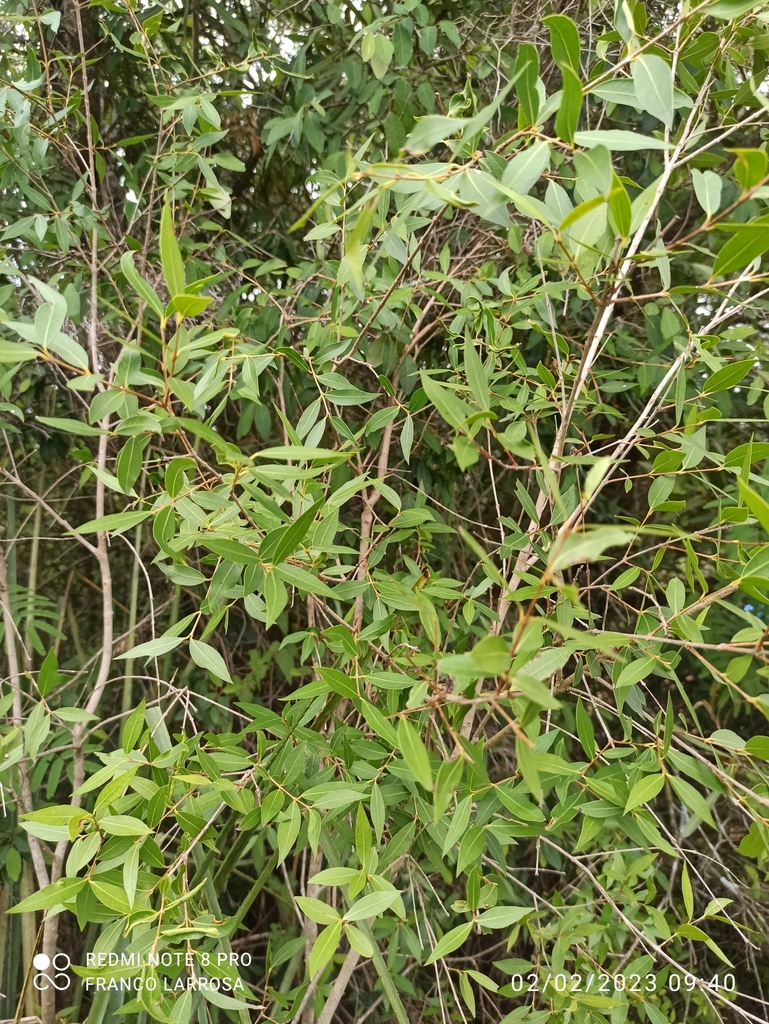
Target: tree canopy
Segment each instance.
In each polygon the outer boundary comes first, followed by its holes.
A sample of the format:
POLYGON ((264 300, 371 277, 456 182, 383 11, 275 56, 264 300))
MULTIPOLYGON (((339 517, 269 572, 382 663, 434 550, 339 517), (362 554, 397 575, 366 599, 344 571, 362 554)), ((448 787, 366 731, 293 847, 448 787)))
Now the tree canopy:
POLYGON ((0 977, 4 1014, 58 1021, 180 1024, 477 1021, 499 1024, 663 1024, 766 1020, 769 808, 769 379, 766 367, 769 229, 769 4, 752 0, 561 2, 475 0, 169 1, 0 1, 0 341, 2 692, 0 699, 0 977))

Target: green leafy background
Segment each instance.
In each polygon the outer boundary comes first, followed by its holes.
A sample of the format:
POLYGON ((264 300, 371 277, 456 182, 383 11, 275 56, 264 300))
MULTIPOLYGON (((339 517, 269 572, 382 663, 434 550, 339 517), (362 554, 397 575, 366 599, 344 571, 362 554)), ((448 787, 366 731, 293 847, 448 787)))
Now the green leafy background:
POLYGON ((26 3, 1 2, 0 361, 3 685, 0 700, 0 977, 4 1014, 83 1023, 479 1021, 536 1024, 766 1020, 769 704, 769 554, 767 332, 769 9, 753 0, 662 3, 328 2, 26 3), (57 952, 71 957, 70 987, 54 988, 57 952))

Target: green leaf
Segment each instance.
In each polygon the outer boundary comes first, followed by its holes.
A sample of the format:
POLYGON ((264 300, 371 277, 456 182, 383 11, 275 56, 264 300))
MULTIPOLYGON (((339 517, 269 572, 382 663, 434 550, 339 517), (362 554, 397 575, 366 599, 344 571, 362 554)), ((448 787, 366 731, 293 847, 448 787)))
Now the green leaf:
POLYGON ((38 352, 30 344, 9 342, 4 339, 0 339, 0 364, 17 364, 34 359, 38 356, 38 352))
POLYGON ((129 716, 124 725, 121 740, 121 745, 124 751, 127 753, 133 750, 143 731, 145 723, 146 701, 143 697, 138 705, 129 716))
POLYGON ((630 237, 632 226, 632 207, 630 199, 624 186, 615 175, 614 184, 609 195, 609 208, 610 222, 616 234, 621 238, 626 239, 630 237))
POLYGON ((351 947, 361 955, 367 958, 372 958, 374 951, 373 944, 365 934, 359 929, 351 925, 347 924, 345 927, 345 935, 346 935, 351 947))
POLYGON ((7 909, 7 913, 12 914, 24 913, 43 910, 69 901, 77 895, 87 882, 84 878, 63 878, 54 883, 45 887, 41 890, 32 894, 13 906, 7 909))
POLYGON ((540 139, 532 145, 514 155, 507 165, 501 177, 501 184, 521 196, 525 196, 538 181, 549 165, 551 156, 550 144, 540 139))
POLYGON ((232 682, 230 675, 225 662, 220 653, 214 648, 205 642, 192 639, 188 642, 190 654, 194 662, 200 667, 209 671, 216 677, 230 683, 232 682))
POLYGON ((474 400, 483 411, 491 408, 491 401, 487 377, 483 365, 472 340, 468 337, 465 341, 464 352, 464 358, 465 370, 474 400))
POLYGON ((407 152, 413 155, 423 155, 462 130, 469 120, 465 118, 457 118, 441 115, 430 115, 418 119, 414 129, 407 138, 404 148, 407 152))
POLYGON ((471 650, 470 657, 472 661, 484 675, 497 676, 507 673, 510 669, 512 660, 509 642, 497 635, 491 635, 480 640, 471 650))
POLYGON ((398 899, 400 894, 396 891, 384 891, 369 894, 356 902, 345 912, 344 917, 346 921, 357 921, 380 916, 386 910, 398 899))
POLYGON ((149 834, 153 831, 146 823, 137 818, 126 815, 109 815, 99 819, 98 824, 101 829, 111 835, 122 836, 144 836, 149 834))
POLYGON ((654 1004, 644 1000, 643 1006, 647 1016, 652 1024, 669 1024, 669 1017, 664 1013, 654 1004))
POLYGON ((729 966, 732 967, 732 963, 709 936, 702 929, 690 924, 683 924, 676 930, 676 936, 689 940, 697 941, 701 941, 707 945, 719 958, 729 966))
POLYGON ((721 176, 710 170, 703 171, 693 168, 691 172, 695 194, 700 205, 709 217, 717 213, 720 206, 723 182, 721 176))
POLYGON ((537 81, 539 74, 539 57, 536 47, 530 44, 520 44, 518 50, 515 69, 516 73, 516 90, 521 106, 522 112, 527 124, 536 126, 540 102, 537 87, 537 81))
POLYGON ((442 851, 444 857, 460 840, 466 831, 470 820, 472 807, 472 801, 470 797, 467 797, 459 802, 452 816, 444 841, 442 851))
POLYGON ((482 854, 486 846, 486 837, 485 830, 482 825, 475 825, 468 829, 462 839, 457 857, 457 873, 461 874, 474 864, 482 854))
POLYGON ((148 511, 128 511, 104 516, 90 521, 74 529, 71 533, 80 535, 101 532, 110 532, 114 535, 121 534, 147 519, 152 513, 148 511))
POLYGON ((445 421, 457 430, 462 429, 467 421, 476 411, 472 406, 459 397, 453 389, 434 380, 426 374, 422 372, 421 379, 423 389, 428 398, 434 405, 445 421))
POLYGON ((166 315, 170 316, 171 314, 176 313, 183 317, 194 317, 200 315, 213 300, 209 297, 203 296, 182 294, 173 296, 166 309, 166 315))
POLYGON ((315 898, 309 897, 295 896, 295 901, 306 917, 315 922, 324 925, 337 923, 340 919, 340 915, 334 908, 323 902, 315 898))
POLYGON ((611 151, 620 152, 634 152, 650 150, 666 150, 670 146, 662 140, 631 131, 610 129, 606 130, 600 130, 578 131, 574 133, 574 144, 589 149, 602 145, 611 151))
POLYGON ((37 421, 56 430, 81 436, 101 436, 106 432, 102 429, 74 419, 36 416, 37 421))
POLYGON ((319 971, 332 959, 339 945, 344 921, 340 920, 325 928, 317 937, 310 954, 308 967, 310 978, 314 978, 319 971))
POLYGON ((740 476, 737 481, 741 498, 745 503, 752 514, 758 521, 766 533, 769 534, 769 504, 759 495, 750 488, 740 476))
POLYGON ((482 927, 492 929, 500 929, 509 927, 517 923, 527 915, 534 912, 534 907, 519 907, 497 906, 480 914, 476 920, 477 924, 482 927))
POLYGON ((586 755, 590 761, 594 760, 596 753, 596 746, 594 729, 592 721, 585 708, 581 698, 579 698, 577 703, 576 714, 576 723, 578 736, 583 749, 586 755))
POLYGON ((628 687, 637 683, 646 678, 655 669, 657 662, 652 658, 648 656, 644 656, 629 663, 623 668, 618 677, 615 684, 616 689, 620 689, 628 687))
POLYGON ((541 801, 543 794, 534 753, 524 739, 516 737, 516 756, 518 768, 529 791, 537 802, 541 801))
POLYGON ((673 76, 671 68, 666 61, 656 55, 640 52, 633 59, 631 66, 634 85, 640 106, 663 122, 668 128, 672 127, 674 113, 673 90, 673 76))
POLYGON ((170 652, 183 643, 184 637, 170 637, 166 636, 155 639, 136 646, 127 651, 122 654, 116 656, 117 660, 157 657, 170 652))
POLYGON ((463 944, 470 934, 473 926, 472 921, 465 924, 455 927, 445 934, 437 943, 431 954, 425 962, 425 966, 429 966, 437 960, 444 957, 458 948, 463 944))
POLYGON ((133 908, 138 879, 138 875, 140 848, 139 844, 134 844, 129 850, 123 865, 123 879, 124 889, 129 906, 133 908))
MULTIPOLYGON (((275 568, 274 573, 283 581, 305 593, 310 593, 332 598, 336 596, 333 590, 313 573, 298 565, 283 563, 275 568)), ((273 575, 272 572, 266 575, 273 575)))
POLYGON ((717 0, 717 2, 710 5, 706 11, 707 15, 724 20, 731 20, 741 16, 746 13, 761 5, 761 0, 717 0))
POLYGON ((429 756, 424 744, 416 729, 407 719, 402 717, 398 722, 397 737, 398 745, 410 770, 421 785, 431 793, 433 788, 433 780, 429 756))
POLYGON ((690 922, 694 915, 694 899, 692 886, 687 866, 685 863, 682 868, 681 888, 687 915, 690 922))
POLYGON ((367 799, 367 794, 346 788, 342 788, 329 791, 316 797, 313 801, 313 807, 320 809, 338 809, 350 806, 351 804, 367 799))
POLYGON ((413 40, 412 42, 413 22, 409 19, 403 19, 396 23, 393 30, 393 46, 395 62, 397 66, 403 67, 408 66, 413 55, 413 40))
POLYGON ((732 388, 739 384, 756 364, 755 359, 748 359, 722 367, 710 375, 704 383, 702 390, 702 394, 709 394, 732 388))
POLYGON ((166 284, 171 297, 183 294, 186 289, 184 265, 180 249, 174 232, 173 215, 169 204, 167 200, 162 209, 160 228, 160 251, 161 263, 166 284))
POLYGON ((56 684, 65 677, 59 676, 58 667, 58 661, 54 647, 47 654, 40 668, 37 680, 37 686, 41 696, 45 697, 56 684))
POLYGON ((742 230, 737 231, 720 249, 714 263, 711 278, 730 276, 734 271, 745 267, 769 249, 769 223, 757 222, 753 224, 749 224, 742 230))
POLYGON ((373 221, 376 210, 376 203, 370 202, 359 212, 353 228, 345 242, 345 258, 349 267, 354 289, 359 298, 363 298, 365 293, 363 274, 363 265, 367 251, 366 238, 373 221))
POLYGON ((385 717, 377 707, 366 701, 361 701, 360 708, 362 714, 368 724, 377 735, 386 741, 389 746, 395 749, 399 748, 399 738, 395 728, 385 717))
POLYGON ((94 879, 89 882, 93 893, 96 896, 97 900, 110 909, 122 915, 126 915, 130 913, 132 908, 127 899, 123 888, 115 884, 94 879))
POLYGON ((542 17, 543 23, 547 26, 550 36, 550 44, 553 60, 561 69, 568 68, 575 74, 579 74, 581 45, 577 27, 571 18, 564 15, 555 14, 542 17))
POLYGON ((329 462, 350 459, 356 451, 343 451, 296 445, 285 445, 260 450, 253 453, 253 458, 272 459, 280 461, 325 461, 329 462))
POLYGON ((123 274, 129 283, 139 295, 161 319, 165 316, 163 304, 153 287, 143 278, 139 274, 134 265, 132 252, 125 252, 121 258, 120 265, 123 274))
POLYGON ((282 863, 288 855, 295 843, 300 831, 302 822, 300 809, 297 801, 292 800, 290 806, 288 817, 280 822, 277 829, 278 847, 278 863, 282 863))
POLYGON ((716 828, 710 809, 705 799, 694 786, 679 776, 669 775, 669 781, 674 791, 690 811, 712 827, 716 828))
POLYGON ((665 780, 665 776, 661 774, 657 774, 647 775, 634 785, 628 797, 624 810, 626 814, 637 807, 654 799, 664 787, 665 780))
POLYGON ((354 868, 337 867, 325 869, 315 874, 308 880, 310 884, 338 886, 347 884, 359 874, 358 870, 354 868))
POLYGON ((323 506, 323 501, 307 509, 292 523, 268 534, 261 543, 259 550, 259 557, 261 561, 269 561, 276 565, 282 562, 297 549, 307 534, 317 514, 323 506))
POLYGON ((600 557, 607 548, 626 544, 633 538, 631 533, 616 527, 600 527, 592 531, 581 533, 574 533, 568 536, 552 562, 553 571, 558 571, 568 566, 588 561, 592 561, 600 557))
POLYGON ((394 54, 394 49, 393 44, 388 37, 378 32, 374 38, 374 43, 373 52, 369 60, 373 72, 376 78, 381 80, 387 72, 394 54))
POLYGON ((750 756, 758 758, 762 760, 769 761, 769 736, 754 736, 746 742, 745 747, 750 756))
POLYGON ((564 66, 562 70, 562 97, 555 121, 555 127, 558 137, 568 143, 573 143, 583 104, 583 91, 581 82, 578 76, 571 68, 564 66))
POLYGON ((227 538, 204 535, 200 541, 201 546, 211 551, 222 558, 237 564, 250 565, 258 565, 261 561, 259 551, 243 542, 227 538))
POLYGON ((437 774, 434 791, 434 822, 440 820, 443 816, 451 803, 451 799, 458 786, 461 779, 464 767, 464 759, 459 757, 453 760, 446 760, 441 763, 437 774))

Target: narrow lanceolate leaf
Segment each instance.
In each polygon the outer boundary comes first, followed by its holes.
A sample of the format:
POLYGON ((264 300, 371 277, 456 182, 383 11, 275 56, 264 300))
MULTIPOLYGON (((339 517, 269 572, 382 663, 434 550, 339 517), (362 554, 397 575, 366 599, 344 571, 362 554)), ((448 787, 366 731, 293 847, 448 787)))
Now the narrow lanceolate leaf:
POLYGON ((578 701, 576 711, 576 720, 577 730, 580 742, 587 757, 591 761, 595 758, 596 750, 596 746, 594 729, 592 721, 585 708, 581 698, 578 701))
POLYGON ((128 281, 140 297, 159 317, 164 317, 164 309, 162 301, 155 290, 137 271, 133 261, 133 253, 127 252, 121 258, 120 268, 128 281))
POLYGON ((0 364, 17 364, 37 358, 38 353, 32 346, 26 343, 22 343, 10 342, 4 339, 0 339, 0 364))
POLYGON ((148 511, 131 511, 104 516, 86 523, 76 528, 72 532, 80 535, 101 532, 110 532, 117 534, 124 532, 144 521, 152 514, 148 511))
POLYGON ((321 901, 316 898, 297 896, 295 901, 305 916, 319 924, 333 924, 340 920, 340 915, 336 909, 321 901))
POLYGON ((455 927, 445 934, 437 943, 432 953, 425 962, 426 967, 459 948, 469 936, 473 926, 472 921, 465 924, 455 927))
POLYGON ((294 800, 292 800, 287 818, 280 822, 277 830, 279 863, 282 863, 292 849, 300 831, 302 822, 300 809, 298 803, 294 800))
POLYGON ((536 761, 536 756, 527 743, 522 737, 517 737, 516 742, 516 756, 519 770, 528 789, 537 803, 542 799, 543 792, 536 761))
POLYGON ((184 265, 180 249, 174 232, 173 217, 170 205, 166 203, 161 214, 160 237, 160 253, 163 272, 169 294, 175 296, 184 293, 186 286, 184 265))
POLYGON ((549 30, 551 51, 554 60, 561 68, 568 67, 575 73, 579 73, 581 47, 578 28, 571 19, 564 15, 554 14, 546 16, 542 20, 549 30))
POLYGON ((378 916, 391 906, 399 898, 399 894, 396 890, 373 893, 363 897, 345 912, 344 916, 346 921, 358 921, 378 916))
POLYGON ((139 645, 117 656, 117 660, 130 658, 134 659, 143 658, 158 657, 173 650, 183 642, 184 637, 160 637, 139 645))
POLYGON ((189 643, 190 654, 194 662, 199 666, 209 671, 218 678, 231 683, 232 681, 224 659, 218 651, 210 645, 204 642, 191 639, 189 643))
POLYGON ((98 822, 99 828, 110 835, 123 836, 141 836, 149 834, 152 830, 147 824, 140 819, 132 816, 124 815, 111 815, 100 818, 98 822))
POLYGON ((480 914, 477 919, 477 924, 483 927, 491 929, 501 929, 509 927, 517 923, 527 915, 533 912, 535 908, 527 907, 513 907, 497 906, 480 914))
POLYGON ((312 979, 332 958, 338 947, 342 932, 343 921, 339 920, 328 926, 319 934, 313 946, 309 959, 309 974, 312 979))
POLYGON ((685 863, 682 868, 681 884, 681 888, 687 915, 690 922, 694 915, 694 903, 693 890, 687 865, 685 863))
POLYGON ((137 886, 140 848, 138 844, 134 844, 129 850, 123 866, 123 872, 124 886, 126 897, 130 906, 133 907, 137 886))
POLYGON ((670 781, 671 787, 687 808, 712 827, 717 828, 708 804, 705 799, 696 788, 684 779, 678 776, 670 775, 670 781))
POLYGON ((647 802, 651 801, 657 796, 664 786, 665 776, 661 774, 655 774, 646 776, 634 785, 630 793, 625 806, 624 811, 626 813, 647 802))
POLYGON ((429 757, 425 746, 415 727, 405 718, 400 718, 397 731, 398 745, 410 770, 425 789, 432 791, 433 785, 433 780, 429 757))
POLYGON ((709 394, 734 387, 739 384, 755 365, 755 359, 747 359, 725 366, 711 374, 704 383, 702 388, 703 394, 709 394))
POLYGON ((23 913, 43 910, 66 902, 76 896, 86 883, 85 878, 64 878, 34 893, 8 909, 7 913, 23 913))
POLYGON ((759 494, 752 490, 744 480, 740 477, 738 481, 739 492, 742 499, 747 506, 751 513, 758 521, 766 533, 769 534, 769 504, 759 494))
POLYGON ((466 341, 464 350, 465 368, 473 397, 478 406, 483 410, 490 409, 490 396, 487 376, 473 341, 469 337, 466 341))
POLYGON ((763 220, 746 225, 740 225, 740 229, 724 244, 720 248, 713 265, 712 278, 723 277, 728 277, 736 271, 741 271, 769 249, 769 222, 763 220))
POLYGON ((539 72, 539 57, 536 47, 530 44, 520 44, 516 61, 516 88, 522 111, 527 123, 532 125, 536 124, 540 105, 537 83, 539 72))

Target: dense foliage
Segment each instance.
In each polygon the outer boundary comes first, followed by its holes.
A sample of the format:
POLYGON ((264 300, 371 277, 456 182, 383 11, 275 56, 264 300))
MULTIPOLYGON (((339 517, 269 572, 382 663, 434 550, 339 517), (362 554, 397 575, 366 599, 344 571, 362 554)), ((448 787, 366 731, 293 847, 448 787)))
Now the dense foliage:
POLYGON ((416 1022, 424 1019, 539 1024, 767 1020, 769 673, 769 382, 766 366, 769 229, 769 4, 748 0, 498 4, 494 0, 126 2, 1 0, 0 327, 3 685, 0 701, 0 980, 4 1014, 74 1022, 416 1022))

